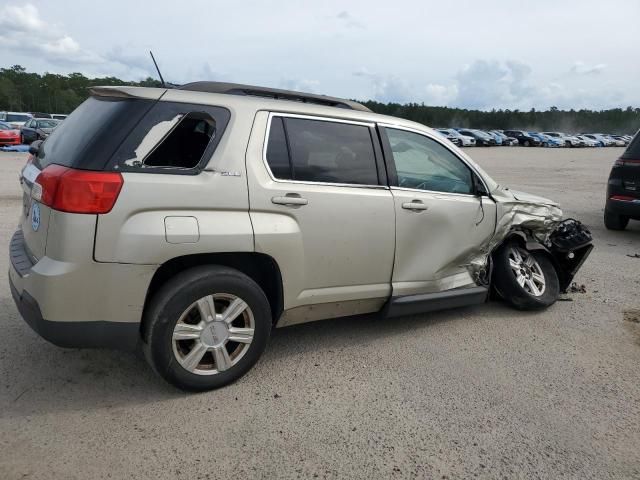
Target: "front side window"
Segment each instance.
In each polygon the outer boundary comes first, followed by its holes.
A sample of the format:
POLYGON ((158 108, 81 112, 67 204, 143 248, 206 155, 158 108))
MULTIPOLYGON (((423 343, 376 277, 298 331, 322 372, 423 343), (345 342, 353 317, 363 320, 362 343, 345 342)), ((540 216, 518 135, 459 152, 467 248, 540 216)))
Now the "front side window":
POLYGON ((338 122, 297 118, 273 117, 267 150, 267 161, 273 175, 277 178, 313 182, 368 185, 378 185, 378 177, 373 143, 369 127, 365 126, 338 122))
POLYGON ((398 178, 397 182, 399 187, 441 192, 467 194, 473 194, 473 176, 469 167, 448 149, 431 138, 416 133, 390 128, 385 128, 388 137, 398 178))

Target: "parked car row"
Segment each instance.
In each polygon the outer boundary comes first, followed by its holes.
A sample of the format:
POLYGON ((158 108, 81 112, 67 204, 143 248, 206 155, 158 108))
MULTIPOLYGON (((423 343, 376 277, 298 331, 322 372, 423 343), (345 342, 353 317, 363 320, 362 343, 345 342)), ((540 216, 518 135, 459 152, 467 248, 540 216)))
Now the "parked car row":
POLYGON ((14 112, 2 111, 0 114, 0 146, 9 145, 30 144, 37 140, 43 140, 68 116, 61 114, 51 114, 39 112, 14 112))
POLYGON ((628 145, 632 139, 632 135, 616 135, 597 133, 569 134, 557 131, 541 132, 522 130, 500 130, 496 129, 487 131, 467 128, 438 128, 435 130, 456 145, 464 147, 477 146, 499 146, 550 147, 567 147, 571 148, 586 147, 601 147, 614 146, 623 147, 628 145))

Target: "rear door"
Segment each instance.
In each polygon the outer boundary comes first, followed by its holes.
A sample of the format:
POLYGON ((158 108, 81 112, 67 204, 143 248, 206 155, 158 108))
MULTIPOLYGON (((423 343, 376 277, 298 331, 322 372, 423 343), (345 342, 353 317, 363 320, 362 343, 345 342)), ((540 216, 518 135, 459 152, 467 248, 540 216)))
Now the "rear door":
POLYGON ((474 182, 479 181, 479 177, 468 164, 451 149, 437 138, 418 131, 388 126, 381 129, 387 162, 390 168, 389 174, 396 215, 396 252, 392 283, 394 296, 410 295, 437 292, 454 288, 476 286, 475 280, 469 271, 469 260, 494 233, 496 216, 496 205, 489 197, 476 195, 474 182))
POLYGON ((376 131, 372 123, 288 114, 259 112, 254 127, 247 157, 251 209, 250 213, 255 235, 256 251, 265 253, 276 259, 283 275, 285 309, 318 304, 332 305, 332 310, 324 310, 323 317, 338 316, 337 312, 361 313, 379 309, 389 296, 395 237, 394 202, 388 187, 376 131), (351 310, 343 310, 344 305, 353 305, 351 310))

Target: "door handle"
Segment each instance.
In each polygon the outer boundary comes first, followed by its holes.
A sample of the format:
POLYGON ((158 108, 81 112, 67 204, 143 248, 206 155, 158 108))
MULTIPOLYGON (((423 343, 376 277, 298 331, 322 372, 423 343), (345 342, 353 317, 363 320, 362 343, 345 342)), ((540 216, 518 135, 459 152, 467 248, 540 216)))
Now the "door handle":
POLYGON ((299 196, 298 194, 288 194, 285 196, 278 196, 272 197, 271 201, 274 204, 290 206, 302 206, 308 204, 308 200, 299 196))
POLYGON ((402 208, 404 209, 416 211, 424 211, 428 209, 428 206, 423 203, 423 202, 418 200, 414 200, 414 201, 402 203, 402 208))

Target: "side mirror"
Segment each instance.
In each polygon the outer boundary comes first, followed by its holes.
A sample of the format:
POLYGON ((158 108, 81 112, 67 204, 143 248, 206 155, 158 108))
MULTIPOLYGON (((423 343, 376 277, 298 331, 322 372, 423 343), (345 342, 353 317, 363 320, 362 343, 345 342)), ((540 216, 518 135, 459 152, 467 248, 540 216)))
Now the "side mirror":
POLYGON ((39 141, 34 141, 29 147, 29 153, 35 156, 36 155, 38 154, 40 147, 42 143, 42 140, 37 140, 39 141))

